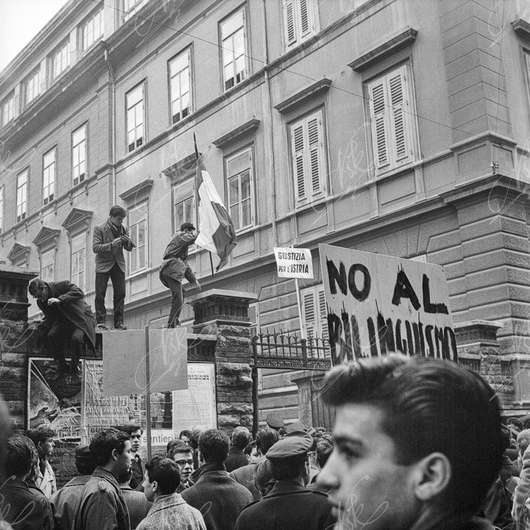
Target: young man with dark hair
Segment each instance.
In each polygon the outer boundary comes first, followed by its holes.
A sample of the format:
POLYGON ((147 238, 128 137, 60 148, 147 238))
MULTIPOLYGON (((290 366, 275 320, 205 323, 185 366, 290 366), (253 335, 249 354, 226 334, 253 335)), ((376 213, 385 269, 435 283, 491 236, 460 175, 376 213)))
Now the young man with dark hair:
POLYGON ((199 448, 204 464, 200 469, 200 474, 196 483, 182 492, 182 497, 192 506, 200 510, 204 517, 208 530, 233 530, 234 523, 241 510, 253 500, 250 491, 230 477, 225 468, 224 463, 227 457, 229 448, 229 437, 223 432, 216 429, 211 429, 203 432, 199 438, 199 448))
POLYGON ((337 408, 334 432, 335 448, 318 477, 317 483, 328 490, 330 499, 335 505, 341 529, 361 524, 373 530, 454 530, 492 528, 486 521, 477 522, 474 518, 500 469, 504 447, 502 436, 499 401, 494 391, 480 376, 449 361, 392 355, 387 357, 366 359, 333 368, 325 378, 322 395, 325 402, 337 408))
POLYGON ((106 318, 105 297, 109 279, 111 279, 113 289, 114 329, 126 329, 124 322, 125 276, 125 261, 123 250, 132 251, 135 245, 128 235, 126 230, 123 226, 123 221, 127 214, 126 210, 120 206, 116 205, 110 209, 108 220, 103 224, 95 227, 93 235, 93 251, 96 255, 95 264, 96 268, 95 293, 95 305, 97 326, 98 330, 106 330, 105 320, 106 318))
POLYGON ((82 446, 75 449, 75 464, 79 475, 73 478, 54 494, 51 500, 54 515, 55 525, 55 530, 71 530, 75 519, 75 514, 85 487, 93 472, 96 466, 96 462, 90 451, 89 446, 82 446))
POLYGON ((128 434, 113 428, 109 428, 96 434, 91 441, 89 447, 97 465, 83 492, 77 511, 75 519, 75 530, 131 530, 128 511, 117 480, 120 476, 131 468, 131 443, 128 434))
POLYGON ((240 467, 245 466, 249 463, 248 458, 244 451, 251 440, 251 435, 249 430, 245 427, 241 426, 237 426, 233 431, 231 437, 231 443, 228 455, 225 464, 227 472, 231 472, 240 467))
POLYGON ((189 248, 195 241, 198 235, 192 223, 186 222, 181 225, 180 230, 171 240, 165 250, 159 276, 161 283, 171 291, 171 307, 167 327, 173 328, 179 325, 179 318, 183 303, 183 295, 182 282, 185 277, 193 286, 200 287, 200 285, 196 278, 187 261, 189 248))
POLYGON ((193 463, 193 452, 191 447, 182 440, 172 440, 167 445, 166 457, 171 459, 178 465, 180 474, 180 483, 176 493, 179 493, 191 486, 189 479, 194 470, 193 463))
POLYGON ((179 467, 173 460, 156 455, 147 465, 143 484, 145 497, 154 503, 148 515, 138 526, 136 530, 206 530, 204 519, 199 511, 186 503, 182 497, 177 491, 180 482, 179 467))
POLYGON ((55 445, 54 440, 56 433, 52 428, 42 425, 35 429, 29 430, 25 433, 33 441, 38 452, 38 464, 34 481, 36 486, 43 492, 47 499, 50 499, 57 490, 55 475, 49 460, 53 453, 55 445))
POLYGON ((114 427, 129 434, 131 442, 132 463, 131 467, 132 475, 130 482, 130 487, 133 489, 137 489, 141 491, 145 468, 139 452, 143 430, 140 425, 133 424, 129 424, 114 427))
POLYGON ((324 493, 309 490, 305 488, 309 478, 309 468, 308 453, 313 444, 313 439, 308 436, 292 436, 283 439, 274 444, 265 455, 270 463, 272 476, 276 481, 273 487, 260 501, 249 506, 242 511, 236 522, 235 530, 266 530, 274 528, 283 528, 291 530, 326 530, 333 527, 334 519, 331 513, 332 506, 324 493))
POLYGON ((32 440, 25 436, 18 435, 10 438, 7 442, 7 449, 6 472, 7 480, 0 485, 0 513, 6 522, 13 524, 13 530, 52 530, 54 526, 51 506, 48 500, 38 488, 30 487, 26 481, 31 474, 38 461, 37 450, 32 440))

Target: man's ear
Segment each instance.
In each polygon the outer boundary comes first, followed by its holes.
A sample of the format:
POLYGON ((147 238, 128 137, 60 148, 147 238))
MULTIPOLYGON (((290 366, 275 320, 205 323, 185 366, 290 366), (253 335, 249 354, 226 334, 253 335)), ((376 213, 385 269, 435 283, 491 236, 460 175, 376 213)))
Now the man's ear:
POLYGON ((428 455, 415 464, 415 483, 414 490, 417 498, 421 501, 426 501, 431 499, 443 492, 448 486, 452 474, 451 465, 447 456, 440 452, 436 452, 428 455))
POLYGON ((158 484, 156 480, 153 480, 150 484, 151 488, 153 492, 153 493, 157 493, 158 489, 158 484))
POLYGON ((117 460, 120 453, 119 453, 117 449, 113 449, 111 455, 113 460, 117 460))

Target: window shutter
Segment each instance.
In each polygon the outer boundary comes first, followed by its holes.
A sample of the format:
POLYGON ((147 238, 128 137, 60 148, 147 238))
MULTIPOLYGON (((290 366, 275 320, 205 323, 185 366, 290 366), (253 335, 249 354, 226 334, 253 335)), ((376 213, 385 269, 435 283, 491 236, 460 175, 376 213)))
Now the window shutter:
POLYGON ((293 167, 293 173, 295 181, 296 196, 297 202, 306 198, 305 176, 304 159, 304 128, 303 123, 298 124, 291 129, 292 141, 293 167))
POLYGON ((385 113, 386 108, 384 80, 381 80, 369 85, 369 102, 371 123, 372 129, 373 147, 376 166, 378 169, 388 165, 389 161, 388 131, 386 126, 385 113))
POLYGON ((309 156, 309 165, 311 181, 311 193, 314 195, 322 192, 322 167, 321 163, 322 155, 322 117, 320 113, 318 115, 308 120, 308 134, 309 156))
POLYGON ((295 17, 295 9, 294 0, 286 0, 284 5, 285 11, 285 26, 287 46, 289 46, 296 42, 297 38, 296 34, 295 17))
POLYGON ((301 34, 303 38, 308 34, 312 32, 312 28, 310 8, 309 2, 313 0, 299 0, 300 10, 300 22, 301 34))
POLYGON ((303 292, 303 311, 304 321, 306 332, 306 338, 312 338, 315 336, 316 320, 316 313, 315 294, 313 290, 303 292))
POLYGON ((328 326, 327 321, 327 308, 324 291, 323 287, 318 289, 318 296, 319 312, 321 332, 321 337, 326 340, 329 340, 328 326))
POLYGON ((411 118, 408 112, 407 97, 407 90, 405 72, 405 67, 398 70, 394 75, 390 75, 388 82, 391 110, 392 109, 391 117, 394 143, 394 151, 393 156, 396 162, 400 162, 408 158, 410 153, 408 134, 408 120, 411 118))

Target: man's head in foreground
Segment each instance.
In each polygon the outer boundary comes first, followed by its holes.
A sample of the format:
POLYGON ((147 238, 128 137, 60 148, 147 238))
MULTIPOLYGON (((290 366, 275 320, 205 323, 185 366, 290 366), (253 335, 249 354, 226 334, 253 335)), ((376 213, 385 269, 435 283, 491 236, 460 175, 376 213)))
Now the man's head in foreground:
POLYGON ((144 474, 144 480, 143 485, 145 498, 150 501, 154 501, 158 497, 162 495, 168 495, 174 493, 177 489, 180 483, 180 478, 179 467, 172 459, 160 456, 154 456, 149 463, 146 464, 146 470, 144 474))
POLYGON ((89 449, 94 458, 96 465, 104 467, 108 471, 116 477, 120 476, 131 468, 132 457, 131 450, 131 442, 128 433, 112 428, 99 431, 92 439, 89 446, 89 449))
POLYGON ((325 402, 336 407, 336 421, 334 429, 335 448, 318 477, 318 484, 329 491, 330 500, 336 505, 340 528, 367 522, 371 530, 405 530, 422 521, 433 521, 457 514, 469 517, 476 512, 499 471, 504 447, 501 436, 499 402, 490 386, 478 375, 451 362, 394 356, 372 359, 335 367, 327 374, 322 393, 325 402))

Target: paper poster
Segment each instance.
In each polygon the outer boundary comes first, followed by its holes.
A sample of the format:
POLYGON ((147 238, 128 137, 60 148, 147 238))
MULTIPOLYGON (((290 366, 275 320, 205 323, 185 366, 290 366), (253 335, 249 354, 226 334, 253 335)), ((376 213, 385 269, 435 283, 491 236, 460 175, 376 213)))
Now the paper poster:
POLYGON ((311 253, 310 249, 298 248, 274 248, 274 252, 276 261, 278 277, 291 278, 298 278, 313 279, 313 266, 311 253))

